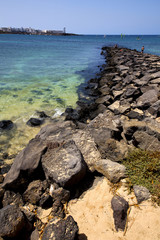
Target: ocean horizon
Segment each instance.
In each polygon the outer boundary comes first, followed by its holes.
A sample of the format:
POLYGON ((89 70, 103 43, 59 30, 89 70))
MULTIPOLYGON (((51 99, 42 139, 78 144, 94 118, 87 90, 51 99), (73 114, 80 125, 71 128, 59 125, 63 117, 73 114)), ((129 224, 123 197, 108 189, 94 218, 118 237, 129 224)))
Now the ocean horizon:
POLYGON ((38 111, 43 111, 53 118, 62 114, 67 107, 75 107, 79 92, 79 86, 85 83, 90 79, 95 77, 100 71, 100 67, 104 64, 104 57, 100 54, 102 46, 113 46, 116 44, 121 47, 126 47, 140 51, 142 46, 144 46, 144 53, 156 54, 160 56, 160 35, 87 35, 65 36, 13 35, 15 34, 0 34, 0 89, 0 120, 12 120, 17 127, 8 133, 1 132, 0 138, 0 142, 3 152, 10 150, 10 154, 21 150, 25 145, 39 130, 39 128, 32 128, 26 125, 30 117, 35 117, 38 111))

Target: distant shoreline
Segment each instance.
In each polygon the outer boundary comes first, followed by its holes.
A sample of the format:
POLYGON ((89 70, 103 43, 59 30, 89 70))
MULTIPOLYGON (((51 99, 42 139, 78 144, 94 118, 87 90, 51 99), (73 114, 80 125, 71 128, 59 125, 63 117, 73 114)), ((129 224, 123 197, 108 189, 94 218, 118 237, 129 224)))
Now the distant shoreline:
POLYGON ((34 33, 20 32, 16 31, 18 32, 4 32, 0 31, 0 34, 15 34, 19 35, 17 34, 24 35, 37 35, 52 36, 77 36, 77 34, 69 33, 49 33, 51 34, 47 33, 34 33))

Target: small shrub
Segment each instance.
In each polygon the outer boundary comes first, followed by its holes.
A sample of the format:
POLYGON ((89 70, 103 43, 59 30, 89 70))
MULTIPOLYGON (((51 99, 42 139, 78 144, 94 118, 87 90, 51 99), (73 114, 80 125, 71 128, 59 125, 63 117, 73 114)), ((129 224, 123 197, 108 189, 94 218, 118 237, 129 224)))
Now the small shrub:
POLYGON ((123 160, 122 159, 122 163, 126 166, 129 179, 129 185, 131 188, 134 184, 138 185, 141 185, 147 188, 153 196, 154 200, 160 205, 160 152, 153 152, 140 149, 136 149, 130 152, 129 152, 127 157, 123 160))

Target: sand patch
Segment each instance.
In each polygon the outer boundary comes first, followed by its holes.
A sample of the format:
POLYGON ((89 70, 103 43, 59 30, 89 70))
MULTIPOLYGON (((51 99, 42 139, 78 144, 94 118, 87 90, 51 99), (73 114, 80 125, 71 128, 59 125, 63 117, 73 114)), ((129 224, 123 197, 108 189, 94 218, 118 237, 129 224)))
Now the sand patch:
MULTIPOLYGON (((103 178, 95 184, 90 190, 86 191, 82 198, 75 200, 71 200, 68 206, 68 210, 78 224, 79 228, 79 232, 81 236, 79 240, 136 240, 144 239, 142 240, 149 240, 153 239, 156 240, 160 240, 160 207, 154 207, 150 201, 146 201, 139 205, 139 207, 135 206, 131 206, 130 213, 128 219, 128 225, 125 237, 123 231, 116 232, 114 225, 113 214, 111 207, 111 200, 113 196, 110 186, 109 181, 105 178, 103 178)), ((132 205, 137 202, 135 198, 134 198, 133 194, 129 195, 124 186, 116 192, 120 195, 125 198, 132 205)))

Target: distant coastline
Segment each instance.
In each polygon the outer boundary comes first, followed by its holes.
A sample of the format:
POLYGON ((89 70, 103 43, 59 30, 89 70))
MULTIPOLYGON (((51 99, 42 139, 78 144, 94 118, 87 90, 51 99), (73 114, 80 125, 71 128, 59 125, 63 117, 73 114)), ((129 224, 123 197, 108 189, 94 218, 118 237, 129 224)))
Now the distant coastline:
POLYGON ((31 35, 62 35, 64 36, 69 35, 74 36, 72 35, 76 35, 78 34, 70 33, 66 33, 66 28, 65 28, 62 30, 42 30, 30 28, 15 28, 7 27, 3 27, 1 28, 0 29, 0 34, 14 34, 31 35))

